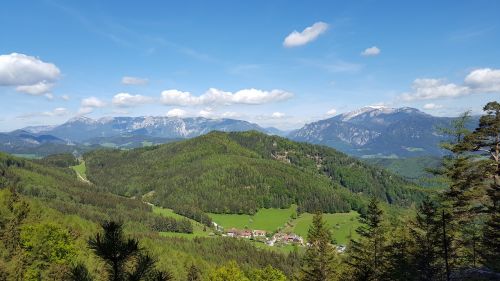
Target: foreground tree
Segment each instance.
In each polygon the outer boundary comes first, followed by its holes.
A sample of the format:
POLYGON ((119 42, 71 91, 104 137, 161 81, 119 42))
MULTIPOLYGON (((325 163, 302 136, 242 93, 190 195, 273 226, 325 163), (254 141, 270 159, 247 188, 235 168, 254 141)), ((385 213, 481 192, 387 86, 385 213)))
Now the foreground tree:
POLYGON ((249 280, 234 261, 231 261, 226 265, 218 268, 212 272, 209 276, 208 280, 211 281, 249 281, 249 280))
POLYGON ((362 215, 359 218, 361 225, 356 231, 361 237, 358 241, 352 240, 350 245, 348 248, 347 265, 349 269, 347 273, 350 275, 344 277, 353 280, 380 280, 384 272, 385 265, 384 254, 385 248, 384 228, 382 224, 382 218, 383 212, 380 208, 376 198, 372 197, 368 205, 367 213, 362 215))
POLYGON ((273 267, 268 265, 263 269, 254 270, 249 276, 252 281, 286 281, 287 279, 285 275, 279 270, 274 268, 273 267))
MULTIPOLYGON (((155 260, 149 255, 139 248, 139 244, 138 240, 124 237, 122 224, 111 221, 102 224, 103 233, 98 233, 88 241, 89 247, 99 257, 105 262, 108 273, 107 279, 111 281, 137 281, 141 280, 160 281, 172 280, 172 276, 166 272, 157 271, 155 268, 155 260)), ((71 270, 71 280, 77 281, 86 280, 91 280, 89 275, 85 268, 80 265, 71 270)))
POLYGON ((481 116, 478 128, 461 142, 461 149, 473 152, 482 156, 477 164, 481 169, 482 178, 488 183, 487 194, 489 200, 487 203, 487 212, 488 216, 483 233, 483 247, 481 253, 484 264, 495 271, 500 271, 500 104, 497 102, 490 102, 483 108, 487 115, 481 116))
POLYGON ((313 222, 308 233, 308 247, 305 254, 303 262, 304 262, 302 269, 302 280, 307 281, 320 281, 333 280, 335 276, 335 248, 331 243, 332 239, 330 230, 327 228, 326 223, 323 219, 321 213, 317 213, 313 218, 313 222))
POLYGON ((415 246, 411 249, 411 254, 413 258, 413 268, 415 272, 414 280, 435 280, 442 276, 444 271, 444 264, 442 256, 442 247, 441 222, 438 209, 434 201, 427 199, 422 202, 422 203, 418 210, 415 221, 411 224, 410 231, 415 246))

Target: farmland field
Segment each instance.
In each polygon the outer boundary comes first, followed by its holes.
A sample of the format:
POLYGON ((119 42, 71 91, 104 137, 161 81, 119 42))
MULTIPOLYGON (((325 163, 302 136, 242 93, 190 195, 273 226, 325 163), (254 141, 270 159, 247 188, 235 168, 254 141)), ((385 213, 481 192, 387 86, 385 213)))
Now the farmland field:
MULTIPOLYGON (((348 213, 323 214, 323 217, 330 229, 333 237, 337 244, 346 245, 349 240, 349 235, 355 238, 357 237, 356 228, 360 225, 358 219, 359 213, 352 211, 348 213)), ((291 226, 287 227, 286 231, 290 231, 295 233, 305 238, 307 237, 307 233, 310 225, 312 224, 313 214, 305 213, 302 214, 296 219, 291 222, 291 226)))
POLYGON ((269 232, 273 232, 282 227, 291 219, 292 214, 296 213, 296 206, 292 205, 289 209, 277 209, 273 208, 269 209, 261 209, 253 216, 248 215, 228 214, 209 214, 213 221, 220 225, 226 229, 232 228, 245 229, 245 228, 252 229, 265 230, 269 232))
MULTIPOLYGON (((265 230, 269 232, 273 232, 280 229, 286 232, 295 233, 307 239, 307 233, 309 228, 312 223, 313 214, 308 213, 304 213, 294 219, 290 217, 296 213, 296 205, 286 209, 262 209, 252 216, 248 215, 228 214, 209 214, 214 221, 226 229, 232 228, 245 229, 244 228, 265 230)), ((350 236, 357 238, 356 229, 359 225, 357 212, 353 211, 346 213, 322 214, 325 220, 332 233, 333 238, 337 244, 346 245, 350 236)), ((160 234, 164 236, 192 238, 197 237, 208 237, 211 231, 203 231, 204 226, 192 219, 194 234, 173 233, 167 232, 160 234)), ((185 218, 169 209, 157 207, 153 207, 153 212, 178 219, 185 218)), ((260 247, 266 248, 269 247, 261 243, 260 247)), ((290 251, 294 247, 289 247, 286 251, 290 251)))

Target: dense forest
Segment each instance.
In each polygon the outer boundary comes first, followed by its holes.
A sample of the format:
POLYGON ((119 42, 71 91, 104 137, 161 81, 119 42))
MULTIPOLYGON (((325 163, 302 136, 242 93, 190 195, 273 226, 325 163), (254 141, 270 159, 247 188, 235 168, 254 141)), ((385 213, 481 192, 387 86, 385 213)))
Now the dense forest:
POLYGON ((97 150, 84 155, 87 167, 87 175, 90 181, 113 193, 130 197, 153 193, 152 199, 155 204, 180 211, 184 206, 197 206, 201 211, 217 213, 254 213, 260 208, 286 208, 296 203, 301 211, 345 212, 354 209, 363 213, 368 197, 373 195, 385 202, 402 206, 408 206, 423 199, 426 191, 399 176, 376 167, 371 166, 330 148, 291 141, 281 137, 269 136, 255 131, 230 133, 214 132, 189 140, 152 147, 129 150, 97 150))
POLYGON ((96 276, 95 280, 105 280, 106 268, 87 246, 87 240, 100 229, 99 225, 110 220, 123 222, 123 231, 140 239, 140 248, 148 249, 151 257, 158 260, 157 267, 177 280, 182 280, 187 276, 191 265, 195 264, 200 273, 206 274, 232 261, 237 262, 239 268, 249 274, 269 266, 287 276, 295 275, 298 262, 298 253, 287 255, 259 249, 247 242, 234 239, 210 238, 190 240, 160 237, 158 231, 185 232, 192 231, 191 221, 187 220, 178 220, 153 214, 150 206, 136 199, 130 199, 108 193, 93 185, 78 181, 73 170, 57 166, 70 158, 63 155, 54 156, 44 160, 27 160, 0 153, 0 280, 69 280, 69 276, 76 265, 84 265, 91 276, 96 276))

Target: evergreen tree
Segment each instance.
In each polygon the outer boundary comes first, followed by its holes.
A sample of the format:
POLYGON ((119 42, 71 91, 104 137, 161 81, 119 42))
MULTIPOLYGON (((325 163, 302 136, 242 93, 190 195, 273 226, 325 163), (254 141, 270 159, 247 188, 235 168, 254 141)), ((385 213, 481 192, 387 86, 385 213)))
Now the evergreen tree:
POLYGON ((383 212, 380 208, 376 198, 372 197, 368 205, 368 208, 366 214, 362 214, 359 219, 361 226, 355 231, 360 235, 360 239, 358 241, 352 240, 348 249, 347 264, 349 267, 350 280, 381 280, 385 268, 384 251, 385 241, 384 234, 385 232, 382 223, 382 218, 383 212))
POLYGON ((93 280, 91 276, 86 267, 82 264, 77 264, 76 266, 72 268, 69 274, 68 279, 70 281, 91 281, 93 280))
POLYGON ((302 281, 321 281, 332 280, 335 275, 334 260, 335 262, 335 251, 334 247, 331 243, 332 238, 330 230, 327 227, 321 213, 317 213, 313 218, 313 222, 308 232, 308 247, 305 254, 303 262, 304 264, 302 270, 302 281))
POLYGON ((389 241, 386 250, 387 267, 383 274, 383 280, 406 281, 412 280, 415 276, 415 272, 413 264, 413 260, 411 255, 412 241, 409 231, 406 226, 404 221, 402 222, 398 222, 397 228, 393 230, 389 241))
POLYGON ((489 199, 487 210, 488 216, 483 233, 483 247, 481 254, 485 264, 489 267, 494 270, 500 271, 500 104, 497 102, 489 102, 483 109, 486 113, 480 120, 478 128, 471 134, 465 137, 461 145, 461 149, 479 153, 483 158, 477 166, 481 167, 482 177, 488 183, 487 195, 489 199))
POLYGON ((445 177, 449 183, 449 187, 444 193, 441 202, 442 207, 446 213, 441 217, 445 218, 446 228, 442 230, 447 232, 446 241, 447 246, 443 250, 451 250, 446 255, 445 261, 449 267, 452 266, 458 268, 475 266, 477 257, 477 243, 479 235, 480 226, 482 222, 481 216, 484 211, 483 205, 477 203, 482 201, 483 194, 482 187, 483 174, 482 169, 480 169, 475 155, 464 149, 464 141, 470 137, 471 133, 467 128, 470 118, 470 112, 465 112, 458 118, 453 120, 450 128, 441 129, 441 132, 448 136, 449 141, 441 144, 443 148, 449 151, 449 154, 443 157, 443 164, 441 169, 436 173, 445 177))
POLYGON ((89 246, 97 256, 101 258, 107 265, 108 276, 108 280, 113 281, 130 281, 149 280, 162 281, 171 280, 172 276, 168 273, 154 270, 155 260, 146 253, 141 252, 138 240, 131 238, 124 238, 122 223, 112 222, 103 222, 102 227, 105 233, 98 233, 88 241, 89 246), (132 262, 133 266, 130 265, 132 262))
POLYGON ((138 241, 132 238, 126 239, 123 234, 122 224, 110 221, 101 225, 105 233, 98 233, 88 241, 89 246, 95 253, 99 257, 106 263, 110 281, 119 281, 124 280, 125 266, 127 261, 139 253, 138 241))
POLYGON ((413 266, 415 270, 415 280, 435 280, 437 277, 442 275, 443 269, 443 260, 441 257, 441 226, 438 210, 436 204, 427 198, 420 206, 415 220, 410 229, 411 234, 414 242, 414 247, 412 248, 413 266))

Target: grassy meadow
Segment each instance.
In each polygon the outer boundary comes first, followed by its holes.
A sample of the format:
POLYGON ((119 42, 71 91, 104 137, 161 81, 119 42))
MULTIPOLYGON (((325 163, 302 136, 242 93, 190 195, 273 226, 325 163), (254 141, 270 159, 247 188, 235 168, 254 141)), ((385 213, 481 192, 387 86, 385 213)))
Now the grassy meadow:
MULTIPOLYGON (((337 244, 346 245, 349 240, 349 238, 352 234, 353 239, 357 237, 356 228, 360 225, 358 219, 359 213, 352 211, 348 213, 323 214, 323 217, 330 229, 332 233, 333 238, 337 244)), ((313 214, 307 213, 303 213, 296 219, 292 221, 285 231, 293 232, 305 238, 307 237, 307 233, 310 225, 312 224, 313 214)))
POLYGON ((85 161, 81 161, 80 164, 79 164, 75 166, 71 166, 71 167, 83 180, 87 180, 86 173, 86 168, 85 161))
POLYGON ((256 230, 265 230, 269 232, 273 232, 285 226, 286 223, 291 219, 292 215, 296 213, 297 205, 293 205, 287 209, 278 209, 274 208, 264 209, 260 209, 255 215, 223 214, 209 214, 213 221, 220 225, 226 229, 233 228, 244 229, 246 228, 256 230))

